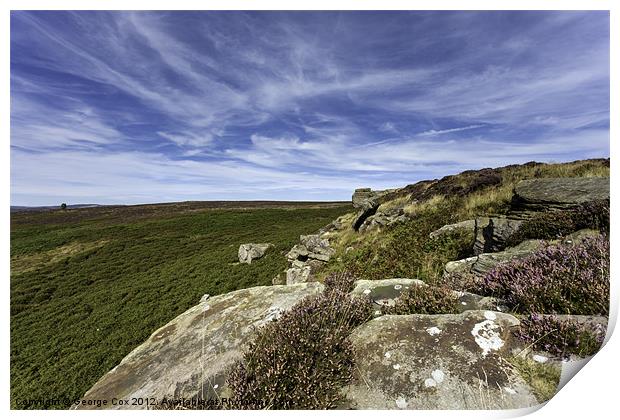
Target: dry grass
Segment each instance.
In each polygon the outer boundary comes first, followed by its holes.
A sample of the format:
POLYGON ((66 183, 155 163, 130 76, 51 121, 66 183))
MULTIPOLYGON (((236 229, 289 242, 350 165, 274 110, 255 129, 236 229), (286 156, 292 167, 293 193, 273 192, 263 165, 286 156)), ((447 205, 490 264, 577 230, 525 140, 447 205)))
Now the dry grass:
POLYGON ((104 245, 109 241, 103 240, 91 242, 73 242, 50 250, 32 254, 19 255, 11 256, 11 276, 36 270, 47 265, 52 265, 61 261, 66 258, 97 249, 104 245))
POLYGON ((421 202, 414 202, 409 204, 404 207, 404 211, 406 215, 414 216, 420 213, 426 212, 430 209, 434 208, 445 202, 446 198, 442 195, 436 195, 428 200, 421 202))
POLYGON ((401 208, 404 208, 409 202, 410 204, 411 199, 410 195, 405 195, 381 204, 378 208, 377 212, 387 212, 401 208))

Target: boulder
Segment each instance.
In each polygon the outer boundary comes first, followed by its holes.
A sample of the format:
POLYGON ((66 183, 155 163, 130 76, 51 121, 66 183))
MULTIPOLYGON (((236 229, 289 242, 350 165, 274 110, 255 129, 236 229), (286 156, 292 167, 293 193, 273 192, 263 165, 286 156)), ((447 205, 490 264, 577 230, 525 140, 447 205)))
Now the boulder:
MULTIPOLYGON (((179 398, 215 398, 229 396, 226 381, 227 371, 235 361, 241 358, 246 345, 250 342, 257 328, 274 319, 304 298, 322 292, 324 286, 318 283, 305 283, 292 286, 263 286, 240 290, 213 297, 193 307, 153 333, 148 340, 139 346, 123 359, 120 364, 106 374, 85 394, 84 399, 117 399, 174 397, 179 398)), ((105 408, 146 409, 144 405, 130 406, 104 406, 105 408)), ((78 406, 79 410, 95 406, 78 406)))
POLYGON ((512 209, 516 211, 545 211, 571 208, 577 205, 598 200, 610 200, 610 177, 590 177, 588 178, 539 178, 520 181, 515 187, 512 202, 512 209))
POLYGON ((305 282, 309 282, 314 280, 314 275, 320 268, 324 263, 320 261, 316 260, 312 260, 302 261, 296 260, 292 262, 290 269, 289 267, 286 272, 286 284, 291 285, 305 282))
POLYGON ((475 219, 475 233, 474 254, 479 254, 500 251, 504 249, 509 238, 518 231, 523 221, 521 220, 506 218, 493 218, 484 217, 475 219))
POLYGON ((356 231, 358 231, 362 225, 366 220, 366 219, 375 214, 379 206, 378 202, 371 200, 366 200, 359 206, 360 210, 356 215, 352 224, 352 228, 356 231))
POLYGON ((476 228, 476 220, 467 220, 459 222, 454 224, 446 225, 430 233, 429 236, 432 239, 436 239, 448 234, 449 234, 458 230, 462 230, 469 231, 474 233, 476 228))
POLYGON ((503 251, 491 253, 486 253, 456 261, 452 261, 447 263, 444 269, 445 274, 456 273, 470 273, 481 276, 484 275, 498 265, 516 258, 521 258, 531 254, 545 245, 544 241, 538 240, 527 240, 514 247, 507 248, 503 251))
POLYGON ((366 218, 359 228, 359 232, 364 232, 382 228, 388 226, 398 223, 402 223, 408 220, 408 218, 403 209, 396 209, 386 212, 378 212, 366 218))
POLYGON ((329 240, 317 234, 313 235, 301 235, 300 238, 301 245, 308 251, 307 257, 310 259, 314 259, 327 262, 336 251, 330 247, 329 240))
POLYGON ((354 191, 352 198, 352 203, 354 208, 362 208, 367 201, 377 201, 381 197, 388 193, 395 191, 394 189, 388 190, 374 190, 374 191, 370 188, 359 188, 354 191))
POLYGON ((490 311, 467 311, 460 314, 384 316, 372 320, 355 329, 350 336, 354 352, 355 369, 353 381, 342 390, 346 398, 345 408, 373 409, 501 409, 530 407, 538 403, 530 388, 504 358, 521 350, 521 344, 513 337, 512 331, 520 322, 512 315, 490 311))
POLYGON ((253 260, 261 258, 266 253, 267 249, 273 246, 273 244, 265 243, 248 243, 240 245, 238 253, 238 258, 240 263, 245 263, 250 264, 253 260))

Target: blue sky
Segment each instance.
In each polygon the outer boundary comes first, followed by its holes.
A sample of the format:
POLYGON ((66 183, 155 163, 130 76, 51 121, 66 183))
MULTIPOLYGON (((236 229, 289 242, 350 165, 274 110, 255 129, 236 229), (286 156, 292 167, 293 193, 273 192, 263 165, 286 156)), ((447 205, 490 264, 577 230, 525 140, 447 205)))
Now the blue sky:
POLYGON ((11 203, 15 205, 43 205, 65 203, 139 203, 191 200, 247 199, 348 200, 355 187, 389 188, 472 169, 531 161, 560 161, 609 156, 609 16, 607 12, 102 12, 17 12, 11 12, 11 203))

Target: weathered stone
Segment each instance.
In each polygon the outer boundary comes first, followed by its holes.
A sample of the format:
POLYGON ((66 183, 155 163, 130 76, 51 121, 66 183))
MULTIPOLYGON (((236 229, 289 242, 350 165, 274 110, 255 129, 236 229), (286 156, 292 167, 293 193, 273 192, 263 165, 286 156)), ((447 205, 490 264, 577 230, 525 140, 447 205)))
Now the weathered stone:
POLYGON ((307 259, 309 252, 307 248, 303 245, 299 244, 297 244, 293 246, 293 247, 286 255, 287 259, 290 261, 299 260, 303 260, 307 259))
MULTIPOLYGON (((153 333, 147 341, 139 346, 123 359, 120 364, 102 377, 85 395, 84 399, 113 399, 180 397, 200 397, 205 399, 229 396, 226 381, 226 373, 235 361, 241 358, 246 345, 250 342, 257 328, 274 319, 305 297, 320 293, 324 287, 318 283, 305 283, 293 286, 263 286, 240 290, 210 298, 205 302, 193 307, 153 333)), ((123 405, 104 407, 106 408, 145 409, 145 405, 130 406, 123 405)), ((80 405, 78 408, 95 408, 80 405)))
POLYGON ((350 337, 354 350, 356 367, 352 383, 343 389, 347 408, 370 409, 500 409, 529 407, 537 404, 537 400, 525 382, 505 359, 520 343, 513 338, 512 330, 520 323, 514 316, 492 311, 467 311, 461 314, 384 316, 375 319, 355 329, 350 337))
POLYGON ((304 262, 297 260, 293 261, 292 265, 286 272, 286 284, 291 285, 300 283, 309 282, 314 280, 314 275, 318 270, 324 263, 320 261, 316 260, 309 260, 304 262))
POLYGON ((486 253, 456 261, 452 261, 447 263, 444 269, 445 274, 456 273, 471 273, 477 275, 484 275, 498 265, 516 258, 521 258, 531 254, 544 246, 544 242, 540 240, 527 240, 514 247, 507 248, 503 251, 491 253, 486 253))
POLYGON ((523 221, 514 219, 504 218, 490 218, 484 217, 475 219, 475 232, 476 236, 474 246, 474 254, 478 254, 501 251, 505 248, 508 239, 517 232, 523 221))
POLYGON ((470 310, 488 310, 501 312, 505 312, 509 309, 505 302, 500 299, 492 297, 478 295, 473 293, 467 292, 454 291, 453 293, 459 302, 459 308, 458 312, 462 312, 470 310))
POLYGON ((373 215, 369 216, 361 225, 358 230, 360 232, 365 232, 378 229, 398 223, 404 222, 408 220, 408 216, 405 214, 403 209, 395 209, 388 212, 377 212, 373 215))
POLYGON ((306 255, 310 258, 317 259, 323 261, 328 261, 333 254, 336 253, 334 249, 330 247, 329 240, 316 234, 314 235, 301 235, 300 238, 301 245, 305 247, 309 253, 306 255))
POLYGON ((240 245, 238 253, 238 258, 240 263, 245 263, 250 264, 253 260, 261 258, 265 253, 273 244, 265 243, 249 243, 240 245))
POLYGON ((429 236, 431 239, 435 239, 447 234, 460 230, 468 231, 474 233, 476 228, 476 220, 467 220, 459 222, 454 224, 446 225, 430 233, 429 236))
POLYGON ((369 201, 375 202, 381 197, 390 192, 394 191, 393 189, 389 190, 373 190, 369 188, 360 188, 355 190, 352 196, 352 203, 354 208, 360 208, 364 207, 365 203, 369 201))
POLYGON ((356 231, 358 231, 366 219, 371 216, 375 214, 379 206, 379 204, 375 201, 367 200, 359 206, 360 210, 357 214, 352 224, 352 228, 356 231))
POLYGON ((608 200, 610 196, 610 177, 590 177, 588 178, 539 178, 520 181, 515 187, 512 203, 512 209, 516 211, 545 211, 570 208, 583 203, 601 200, 608 200))
POLYGON ((423 281, 416 279, 396 278, 391 279, 373 280, 359 280, 355 282, 354 289, 350 292, 353 295, 368 297, 373 303, 376 315, 382 314, 381 310, 383 306, 393 306, 396 300, 401 294, 405 290, 415 287, 425 287, 426 285, 423 281))

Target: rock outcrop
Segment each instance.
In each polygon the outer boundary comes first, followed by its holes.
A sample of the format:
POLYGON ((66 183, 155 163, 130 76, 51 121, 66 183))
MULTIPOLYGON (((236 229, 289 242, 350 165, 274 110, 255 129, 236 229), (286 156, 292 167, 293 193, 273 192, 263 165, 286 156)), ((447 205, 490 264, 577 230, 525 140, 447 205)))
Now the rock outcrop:
POLYGON ((467 311, 461 314, 384 316, 372 320, 354 330, 350 337, 354 350, 356 367, 352 383, 343 390, 347 400, 346 408, 369 409, 495 409, 522 408, 538 404, 530 388, 504 358, 521 349, 521 344, 510 333, 520 322, 511 315, 490 311, 467 311))
POLYGON ((300 244, 295 245, 286 255, 291 267, 286 271, 286 284, 295 284, 310 281, 313 275, 324 263, 328 262, 335 252, 329 243, 329 239, 320 234, 312 235, 300 235, 300 244))
POLYGON ((486 253, 495 252, 505 249, 508 239, 518 231, 524 221, 507 218, 482 217, 475 219, 475 241, 473 251, 475 255, 486 253))
POLYGON ((264 256, 268 248, 272 247, 274 244, 266 243, 249 243, 240 245, 238 252, 238 258, 240 263, 244 263, 251 264, 252 260, 258 259, 264 256))
MULTIPOLYGON (((324 287, 318 283, 304 283, 292 286, 266 286, 244 289, 205 299, 153 333, 147 341, 138 347, 122 360, 120 364, 105 375, 85 394, 84 399, 112 399, 180 397, 191 398, 199 397, 206 399, 227 396, 226 372, 235 361, 241 358, 246 345, 251 341, 256 328, 275 318, 304 298, 321 293, 324 287)), ((121 406, 105 407, 108 408, 147 408, 144 406, 121 406)), ((92 408, 95 406, 80 406, 77 408, 92 408)))
POLYGON ((514 247, 510 247, 500 252, 485 253, 470 257, 461 260, 448 262, 445 267, 444 271, 448 274, 453 273, 470 273, 476 275, 484 275, 498 265, 516 258, 521 258, 531 254, 538 249, 544 246, 544 242, 539 240, 527 240, 514 247))
POLYGON ((359 232, 365 232, 369 231, 383 228, 395 224, 404 222, 408 220, 407 216, 402 208, 381 212, 377 211, 372 215, 368 216, 361 224, 358 229, 359 232))
POLYGON ((543 178, 523 180, 516 185, 512 202, 513 210, 519 212, 545 211, 570 208, 583 203, 601 200, 608 200, 610 196, 610 179, 606 177, 591 177, 589 178, 543 178))
POLYGON ((429 236, 432 239, 436 239, 459 230, 468 231, 474 233, 477 225, 476 220, 471 219, 448 225, 446 225, 430 233, 429 236))
POLYGON ((374 191, 370 188, 359 188, 354 191, 352 198, 352 203, 354 208, 359 208, 363 207, 365 202, 369 201, 373 201, 377 202, 379 198, 391 192, 395 191, 394 189, 386 190, 374 190, 374 191))
MULTIPOLYGON (((386 307, 390 307, 395 305, 396 301, 405 290, 417 287, 429 287, 426 283, 418 279, 396 278, 391 279, 371 280, 357 280, 354 285, 354 289, 350 293, 350 295, 368 297, 372 303, 374 311, 372 316, 377 317, 383 315, 386 307)), ((463 312, 469 310, 475 310, 479 309, 504 311, 506 308, 500 301, 494 298, 481 296, 468 292, 452 291, 455 300, 458 300, 458 308, 457 312, 463 312)))
POLYGON ((360 210, 358 211, 352 224, 352 228, 356 231, 359 231, 361 227, 367 219, 375 214, 379 206, 379 203, 373 200, 365 200, 359 207, 360 210))

